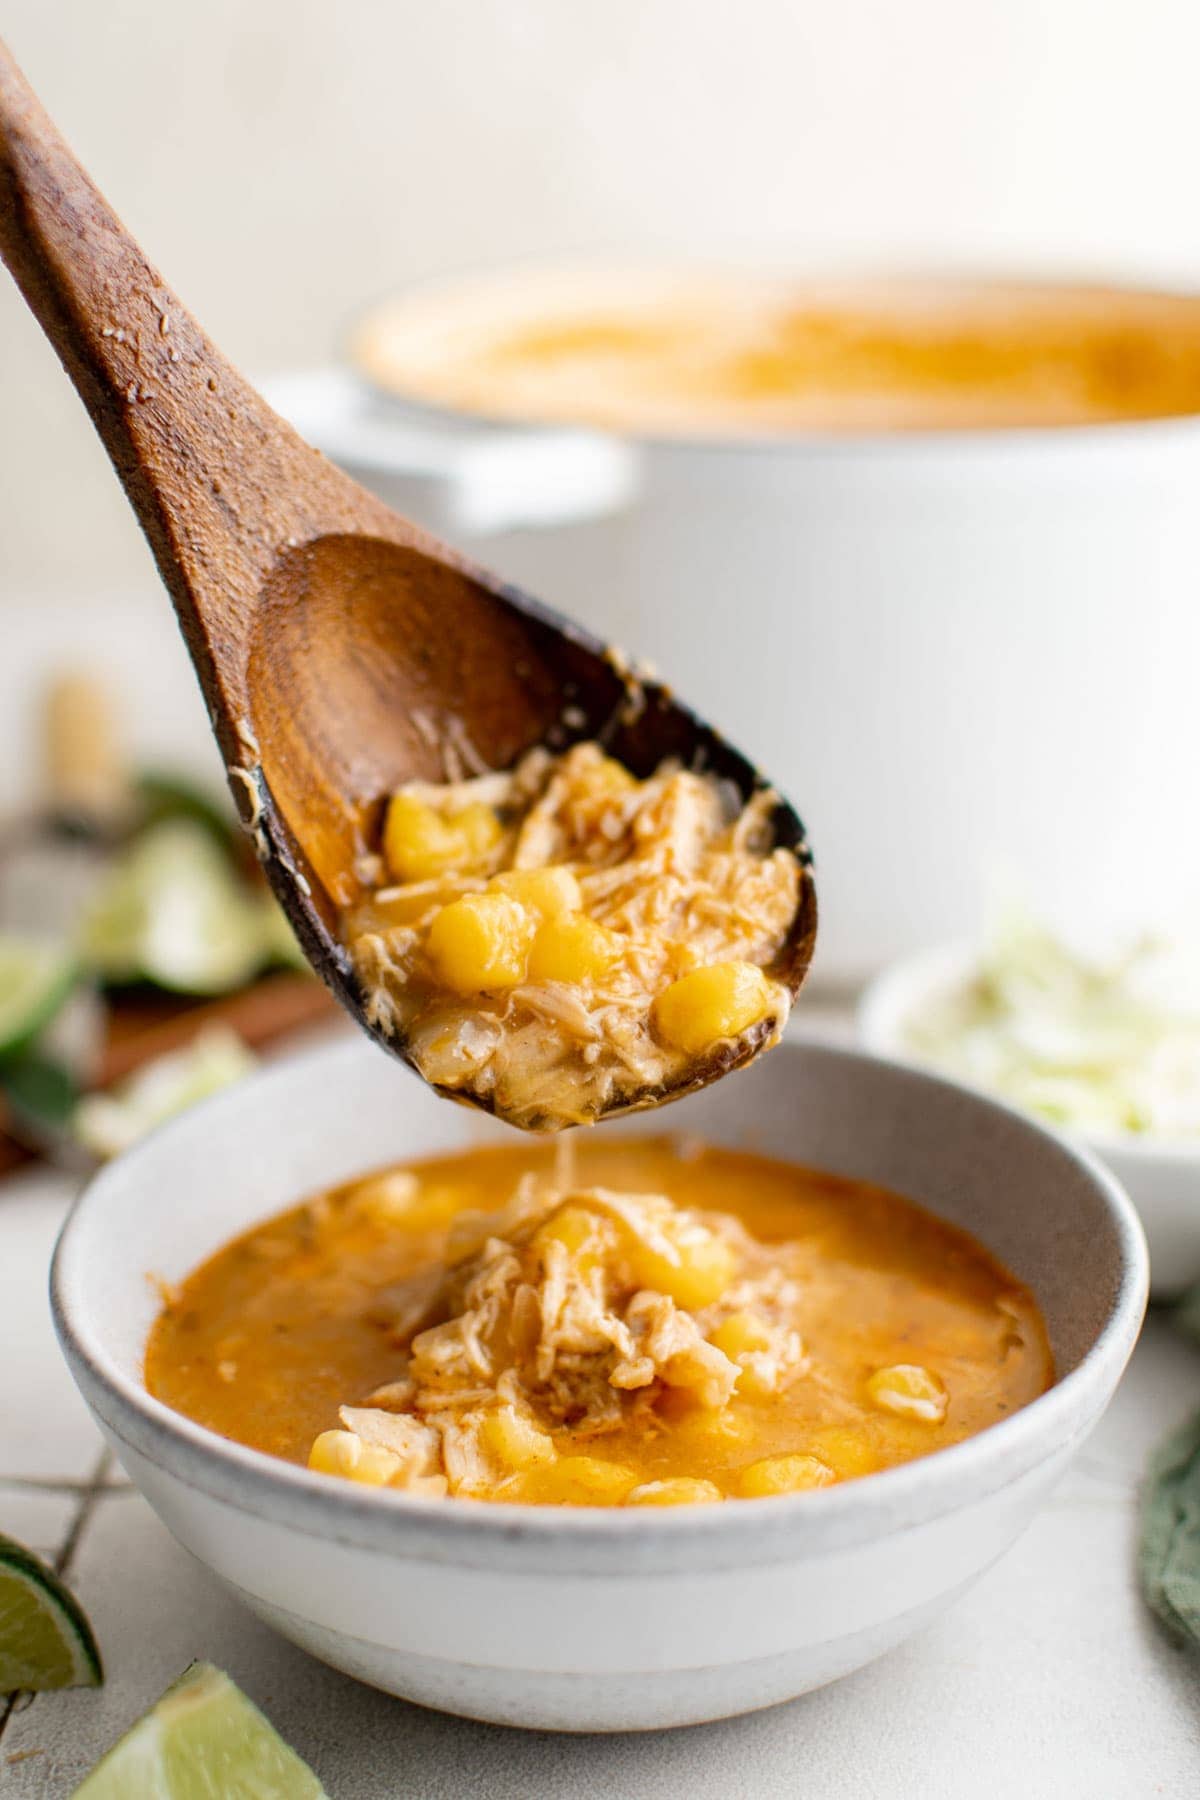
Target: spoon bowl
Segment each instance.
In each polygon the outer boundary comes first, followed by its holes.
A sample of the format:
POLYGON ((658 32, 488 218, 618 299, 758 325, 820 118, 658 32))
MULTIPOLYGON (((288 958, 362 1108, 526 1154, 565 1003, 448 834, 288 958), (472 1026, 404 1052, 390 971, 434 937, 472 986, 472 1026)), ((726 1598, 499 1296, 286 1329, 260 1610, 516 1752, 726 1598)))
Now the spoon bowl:
MULTIPOLYGON (((215 349, 93 187, 0 43, 0 251, 91 415, 151 546, 193 658, 241 816, 308 960, 359 1023, 387 1049, 409 1061, 406 1043, 373 1027, 338 928, 340 912, 365 891, 387 797, 401 784, 511 767, 526 750, 595 738, 639 776, 668 758, 731 781, 743 799, 767 784, 751 765, 658 683, 638 675, 624 657, 394 513, 302 441, 215 349)), ((691 1065, 672 1089, 626 1096, 618 1111, 686 1093, 752 1058, 771 1035, 766 1023, 691 1065)), ((811 960, 817 920, 812 876, 807 877, 790 934, 768 973, 796 994, 811 960)), ((782 800, 774 811, 775 842, 810 862, 802 825, 782 800)))
MULTIPOLYGON (((324 537, 284 554, 264 584, 249 648, 250 711, 241 739, 254 760, 233 767, 263 864, 312 964, 376 1042, 408 1062, 407 1045, 364 1018, 361 992, 338 931, 339 910, 357 899, 379 838, 386 797, 406 780, 440 781, 485 768, 507 768, 538 743, 558 751, 575 741, 597 739, 637 775, 647 775, 669 757, 729 781, 744 799, 765 784, 749 762, 659 684, 632 671, 620 657, 568 621, 488 575, 429 558, 420 548, 358 535, 324 537)), ((612 1114, 679 1097, 753 1059, 771 1035, 768 1021, 733 1043, 721 1043, 670 1089, 627 1094, 612 1114)), ((816 932, 816 899, 810 875, 789 937, 770 973, 796 994, 807 972, 816 932)), ((803 828, 792 807, 779 800, 774 813, 775 841, 812 865, 803 828)), ((452 1097, 482 1105, 476 1097, 454 1089, 452 1097)))

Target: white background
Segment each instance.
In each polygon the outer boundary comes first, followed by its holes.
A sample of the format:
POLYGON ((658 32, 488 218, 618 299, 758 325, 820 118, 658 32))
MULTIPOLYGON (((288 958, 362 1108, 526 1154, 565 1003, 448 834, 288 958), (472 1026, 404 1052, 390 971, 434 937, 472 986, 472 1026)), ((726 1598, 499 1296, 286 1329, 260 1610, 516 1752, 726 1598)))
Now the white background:
MULTIPOLYGON (((345 320, 365 300, 415 275, 573 249, 724 256, 783 265, 969 263, 1200 280, 1200 8, 1189 0, 632 0, 88 0, 6 0, 2 30, 59 124, 150 254, 225 350, 256 372, 327 357, 345 320)), ((0 602, 150 584, 143 545, 73 395, 13 288, 0 280, 0 602)))

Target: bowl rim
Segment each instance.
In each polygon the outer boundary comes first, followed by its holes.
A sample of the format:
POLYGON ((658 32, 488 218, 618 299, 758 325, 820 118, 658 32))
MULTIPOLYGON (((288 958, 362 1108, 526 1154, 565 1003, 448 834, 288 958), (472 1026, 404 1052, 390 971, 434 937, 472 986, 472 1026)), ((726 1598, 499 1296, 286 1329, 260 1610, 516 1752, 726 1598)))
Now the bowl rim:
POLYGON ((298 1067, 323 1068, 327 1082, 372 1050, 356 1038, 316 1047, 269 1066, 166 1123, 91 1179, 76 1198, 61 1228, 50 1271, 50 1302, 56 1332, 76 1383, 110 1439, 207 1498, 294 1532, 383 1554, 472 1567, 608 1575, 652 1568, 658 1573, 745 1567, 818 1556, 918 1527, 1009 1487, 1087 1434, 1112 1395, 1139 1334, 1148 1292, 1148 1254, 1138 1217, 1119 1183, 1098 1159, 1017 1111, 938 1075, 858 1050, 810 1042, 788 1042, 772 1052, 797 1063, 821 1061, 842 1069, 871 1068, 920 1092, 940 1089, 1004 1119, 1049 1154, 1085 1174, 1109 1213, 1116 1231, 1118 1266, 1106 1317, 1076 1367, 1018 1412, 959 1443, 858 1480, 811 1492, 760 1499, 749 1505, 654 1509, 556 1508, 417 1497, 354 1487, 229 1440, 168 1407, 128 1375, 104 1343, 104 1327, 87 1318, 88 1270, 79 1252, 82 1227, 115 1183, 127 1184, 153 1144, 217 1126, 227 1106, 261 1104, 293 1081, 298 1067))
MULTIPOLYGON (((979 962, 979 947, 968 940, 952 940, 896 959, 873 977, 862 992, 855 1014, 859 1046, 868 1054, 927 1072, 935 1072, 930 1064, 906 1048, 903 1038, 904 1023, 933 994, 964 985, 979 962)), ((1161 1133, 1139 1135, 1065 1125, 1055 1127, 1018 1107, 1016 1111, 1076 1145, 1093 1151, 1104 1161, 1124 1158, 1140 1167, 1164 1166, 1169 1163, 1200 1164, 1200 1139, 1161 1133)), ((1005 1104, 993 1090, 963 1077, 956 1083, 983 1097, 1005 1104)))

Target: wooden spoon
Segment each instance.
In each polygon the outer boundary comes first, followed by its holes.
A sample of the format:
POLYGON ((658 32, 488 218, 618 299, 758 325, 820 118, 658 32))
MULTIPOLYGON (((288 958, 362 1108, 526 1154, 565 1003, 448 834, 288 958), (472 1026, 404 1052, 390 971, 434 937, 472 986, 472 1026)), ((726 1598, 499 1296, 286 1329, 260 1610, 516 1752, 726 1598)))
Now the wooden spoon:
MULTIPOLYGON (((505 769, 532 746, 598 737, 637 774, 648 774, 665 756, 730 778, 745 797, 763 782, 749 763, 659 684, 633 675, 622 658, 561 617, 400 517, 301 441, 218 352, 151 266, 79 165, 0 42, 0 252, 58 354, 98 430, 153 551, 193 659, 240 813, 307 957, 341 1002, 389 1050, 408 1060, 404 1044, 365 1025, 362 996, 338 930, 339 911, 362 892, 364 856, 376 846, 385 796, 405 781, 446 779, 445 747, 468 741, 486 767, 505 769)), ((811 960, 817 920, 811 875, 787 943, 769 973, 797 992, 811 960)), ((751 1059, 766 1036, 765 1026, 690 1069, 672 1097, 751 1059)), ((810 861, 802 826, 789 805, 775 809, 776 840, 810 861)), ((731 652, 748 666, 770 647, 745 641, 730 606, 731 652)))

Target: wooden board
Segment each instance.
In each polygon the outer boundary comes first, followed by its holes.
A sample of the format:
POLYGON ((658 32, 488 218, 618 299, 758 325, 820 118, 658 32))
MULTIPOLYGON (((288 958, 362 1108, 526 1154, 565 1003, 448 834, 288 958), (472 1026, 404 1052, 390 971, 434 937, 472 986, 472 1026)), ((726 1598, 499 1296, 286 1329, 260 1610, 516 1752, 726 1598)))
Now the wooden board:
MULTIPOLYGON (((271 973, 238 993, 213 1000, 188 1001, 162 994, 119 999, 111 1008, 107 1042, 95 1086, 103 1088, 142 1066, 185 1045, 206 1026, 223 1025, 235 1031, 251 1049, 264 1050, 305 1027, 334 1022, 343 1015, 326 988, 311 976, 290 972, 271 973)), ((0 1175, 35 1159, 33 1153, 3 1130, 3 1104, 0 1100, 0 1175)))

